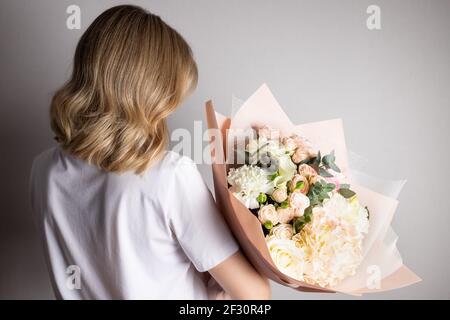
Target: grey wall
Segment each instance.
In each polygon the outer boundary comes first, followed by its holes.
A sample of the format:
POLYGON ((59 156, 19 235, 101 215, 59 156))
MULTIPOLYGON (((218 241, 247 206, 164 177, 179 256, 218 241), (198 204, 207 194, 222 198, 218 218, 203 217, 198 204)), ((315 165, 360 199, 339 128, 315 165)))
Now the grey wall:
MULTIPOLYGON (((450 61, 450 1, 386 0, 322 1, 167 0, 163 1, 128 1, 143 6, 160 15, 182 33, 192 45, 200 70, 200 79, 197 91, 170 120, 171 129, 182 127, 193 130, 193 121, 203 119, 203 101, 212 97, 219 111, 228 114, 232 93, 245 99, 263 82, 267 82, 282 105, 296 123, 341 117, 345 120, 348 144, 356 152, 370 159, 369 172, 384 177, 408 179, 393 225, 400 237, 398 245, 406 263, 424 279, 420 284, 391 292, 370 295, 365 298, 450 298, 449 255, 450 225, 448 195, 449 179, 450 61), (370 3, 381 6, 382 30, 370 32, 365 26, 366 8, 370 3)), ((0 225, 0 298, 53 298, 41 251, 33 227, 27 199, 27 182, 30 165, 34 155, 53 144, 47 113, 52 92, 68 77, 74 48, 82 32, 95 17, 105 9, 124 1, 103 1, 1 0, 0 5, 0 32, 1 38, 0 67, 1 216, 0 225), (65 25, 66 9, 69 4, 78 4, 82 11, 82 30, 68 30, 65 25)), ((348 298, 346 296, 302 294, 274 285, 274 298, 301 299, 348 298)), ((200 166, 205 179, 210 179, 209 167, 200 166)))

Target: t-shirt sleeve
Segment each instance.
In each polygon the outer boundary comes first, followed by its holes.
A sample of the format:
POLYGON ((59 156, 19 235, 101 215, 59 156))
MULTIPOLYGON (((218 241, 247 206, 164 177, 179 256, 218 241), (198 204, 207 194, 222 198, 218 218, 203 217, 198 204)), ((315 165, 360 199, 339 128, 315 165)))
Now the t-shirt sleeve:
POLYGON ((194 162, 190 159, 186 157, 182 157, 176 167, 170 189, 169 190, 170 195, 166 195, 171 203, 166 204, 168 217, 171 228, 185 253, 199 272, 207 271, 221 263, 237 251, 239 247, 231 233, 226 223, 218 209, 210 192, 203 180, 194 162))

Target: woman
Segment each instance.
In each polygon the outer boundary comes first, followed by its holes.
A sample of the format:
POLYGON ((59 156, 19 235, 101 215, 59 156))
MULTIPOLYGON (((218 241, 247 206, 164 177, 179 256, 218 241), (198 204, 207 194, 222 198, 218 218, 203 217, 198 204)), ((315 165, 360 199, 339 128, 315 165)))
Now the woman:
POLYGON ((54 95, 51 106, 51 125, 59 145, 39 155, 33 163, 31 182, 32 205, 44 243, 56 297, 68 299, 202 299, 214 297, 211 285, 212 276, 224 291, 221 295, 239 299, 263 299, 271 297, 268 281, 257 273, 243 256, 215 206, 212 197, 191 160, 165 150, 168 138, 166 119, 195 87, 197 80, 197 69, 189 46, 180 35, 157 16, 135 6, 117 6, 106 11, 97 18, 82 36, 76 48, 72 78, 54 95))

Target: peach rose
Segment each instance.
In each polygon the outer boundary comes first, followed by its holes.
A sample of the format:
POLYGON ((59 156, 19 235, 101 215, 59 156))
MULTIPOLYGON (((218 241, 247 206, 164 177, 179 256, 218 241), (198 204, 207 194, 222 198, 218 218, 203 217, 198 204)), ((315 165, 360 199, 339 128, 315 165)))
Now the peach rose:
POLYGON ((278 219, 279 223, 285 224, 290 222, 294 217, 295 213, 293 208, 284 208, 278 207, 280 208, 277 208, 278 219))
POLYGON ((294 163, 297 164, 309 158, 310 156, 309 152, 308 151, 304 149, 299 148, 295 150, 295 151, 291 158, 294 163))
POLYGON ((288 151, 293 152, 297 147, 297 143, 295 139, 291 137, 285 137, 284 139, 283 137, 282 143, 288 151))
POLYGON ((268 221, 272 223, 272 227, 279 223, 278 219, 278 215, 276 209, 273 204, 269 204, 264 206, 263 206, 259 209, 258 214, 258 218, 261 223, 264 224, 268 221))
POLYGON ((296 173, 289 183, 289 190, 292 192, 296 190, 297 183, 303 181, 304 185, 303 188, 298 189, 301 193, 306 194, 309 190, 309 183, 307 179, 301 175, 297 174, 296 173))
POLYGON ((280 239, 291 239, 293 235, 293 229, 292 225, 288 224, 280 224, 271 229, 271 234, 277 238, 280 239))
POLYGON ((310 206, 310 201, 308 197, 299 191, 294 191, 294 192, 290 194, 288 199, 289 201, 289 206, 294 209, 294 217, 298 217, 303 216, 304 212, 304 210, 310 206))
POLYGON ((280 203, 286 200, 288 196, 287 194, 287 190, 284 188, 278 188, 274 190, 271 196, 273 199, 275 201, 280 203))
POLYGON ((297 148, 309 150, 312 149, 312 145, 310 141, 307 139, 301 136, 295 134, 290 136, 295 140, 297 148))
POLYGON ((309 179, 309 178, 317 175, 317 173, 314 168, 306 164, 301 164, 298 168, 298 173, 303 176, 309 179))

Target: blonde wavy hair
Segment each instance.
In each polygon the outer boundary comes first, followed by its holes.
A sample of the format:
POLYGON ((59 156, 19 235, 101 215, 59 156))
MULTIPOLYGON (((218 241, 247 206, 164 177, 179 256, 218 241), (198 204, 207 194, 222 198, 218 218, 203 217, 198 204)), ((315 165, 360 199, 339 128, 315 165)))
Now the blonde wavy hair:
POLYGON ((129 170, 139 173, 143 172, 163 155, 168 143, 166 119, 195 87, 197 83, 197 67, 190 47, 179 33, 164 22, 160 17, 135 6, 125 5, 109 9, 96 18, 82 36, 77 46, 74 59, 73 73, 69 81, 55 93, 50 107, 51 126, 61 147, 73 155, 110 172, 123 172, 129 170))

